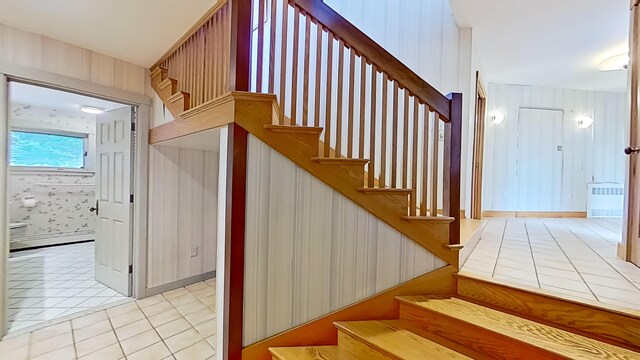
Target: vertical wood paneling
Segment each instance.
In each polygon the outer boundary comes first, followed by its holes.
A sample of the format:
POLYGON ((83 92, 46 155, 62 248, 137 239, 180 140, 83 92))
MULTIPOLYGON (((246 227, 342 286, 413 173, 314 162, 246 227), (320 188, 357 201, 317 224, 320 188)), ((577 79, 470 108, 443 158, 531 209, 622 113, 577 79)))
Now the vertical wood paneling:
POLYGON ((489 114, 499 110, 505 114, 505 121, 499 125, 491 123, 490 116, 487 117, 484 166, 483 210, 585 211, 587 182, 624 182, 624 136, 628 113, 625 94, 515 85, 490 84, 487 110, 489 114), (522 108, 554 109, 562 112, 561 124, 553 128, 534 126, 523 130, 519 115, 522 108), (554 146, 556 157, 553 163, 534 161, 541 158, 541 143, 551 147, 550 140, 559 143, 554 146), (590 129, 578 129, 577 118, 581 115, 593 116, 594 123, 590 129), (551 172, 557 181, 545 181, 545 178, 535 175, 541 172, 551 172), (523 160, 520 151, 535 155, 534 160, 523 160), (555 146, 562 146, 562 152, 557 152, 555 146))
POLYGON ((247 217, 246 226, 244 332, 245 346, 352 303, 422 274, 443 267, 445 263, 324 184, 257 139, 250 135, 248 151, 247 217))

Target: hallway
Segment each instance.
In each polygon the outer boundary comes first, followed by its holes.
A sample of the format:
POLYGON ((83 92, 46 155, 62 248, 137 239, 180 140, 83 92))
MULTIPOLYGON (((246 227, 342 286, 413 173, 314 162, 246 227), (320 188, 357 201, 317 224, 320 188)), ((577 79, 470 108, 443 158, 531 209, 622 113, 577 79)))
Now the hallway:
POLYGON ((489 218, 487 223, 475 248, 461 269, 462 273, 480 275, 511 284, 541 289, 555 293, 560 297, 581 301, 586 300, 640 311, 640 268, 619 259, 616 254, 616 247, 621 235, 621 219, 585 219, 489 218))

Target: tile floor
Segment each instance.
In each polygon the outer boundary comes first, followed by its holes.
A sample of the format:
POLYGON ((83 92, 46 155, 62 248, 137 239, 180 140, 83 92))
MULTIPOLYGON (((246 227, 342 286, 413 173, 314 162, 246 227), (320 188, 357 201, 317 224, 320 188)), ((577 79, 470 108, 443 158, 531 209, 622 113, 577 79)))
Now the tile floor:
POLYGON ((15 252, 11 253, 8 263, 9 270, 8 293, 9 297, 8 306, 9 330, 11 332, 41 323, 56 318, 91 309, 101 305, 122 301, 126 297, 95 281, 94 270, 95 246, 93 242, 84 243, 15 252))
POLYGON ((215 278, 161 294, 98 311, 24 334, 10 336, 0 342, 0 359, 20 360, 33 359, 67 360, 76 359, 107 360, 153 360, 158 359, 197 360, 212 359, 215 355, 216 338, 215 303, 215 278))
POLYGON ((461 272, 489 276, 497 280, 552 291, 559 295, 576 300, 589 300, 640 311, 640 268, 630 263, 620 260, 616 254, 616 245, 621 237, 622 220, 610 219, 554 219, 490 218, 482 233, 479 241, 462 268, 461 272))

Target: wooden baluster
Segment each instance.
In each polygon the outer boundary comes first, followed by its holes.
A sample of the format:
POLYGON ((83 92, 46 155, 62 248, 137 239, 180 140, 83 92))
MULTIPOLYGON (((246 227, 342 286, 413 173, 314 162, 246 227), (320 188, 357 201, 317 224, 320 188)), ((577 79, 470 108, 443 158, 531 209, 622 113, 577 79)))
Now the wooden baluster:
POLYGON ((222 85, 224 82, 222 73, 222 57, 226 55, 223 54, 223 46, 222 42, 223 28, 222 15, 220 15, 216 22, 214 30, 213 55, 214 62, 213 67, 213 77, 212 90, 214 98, 219 97, 221 94, 222 85))
POLYGON ((321 79, 322 50, 323 30, 321 24, 317 22, 317 36, 316 45, 317 49, 316 54, 316 63, 315 86, 315 93, 314 116, 314 126, 319 128, 320 124, 320 103, 321 95, 320 91, 321 87, 320 85, 321 79))
POLYGON ((298 90, 298 74, 299 52, 299 23, 300 13, 298 8, 294 6, 294 21, 293 38, 292 61, 291 98, 291 112, 290 125, 297 125, 297 106, 298 98, 297 94, 298 90))
POLYGON ((343 128, 342 124, 343 116, 343 109, 344 75, 344 43, 341 38, 339 41, 338 69, 337 92, 337 111, 336 134, 336 143, 335 152, 337 158, 340 158, 342 154, 342 134, 343 128))
POLYGON ((258 0, 258 21, 257 50, 257 59, 256 86, 257 92, 263 92, 262 82, 263 84, 263 73, 264 51, 264 33, 265 11, 265 0, 258 0))
POLYGON ((281 54, 280 84, 280 95, 279 99, 280 103, 279 120, 280 126, 285 124, 286 95, 287 54, 287 45, 288 39, 287 35, 288 19, 288 1, 286 0, 284 2, 282 23, 281 54))
POLYGON ((375 145, 376 131, 375 127, 376 119, 377 95, 376 93, 377 79, 377 70, 376 65, 372 63, 371 68, 371 106, 370 139, 370 160, 368 168, 368 187, 373 188, 375 187, 375 145))
POLYGON ((403 138, 403 150, 402 157, 403 155, 402 168, 402 187, 407 189, 408 185, 408 146, 409 128, 409 104, 410 98, 409 94, 408 89, 404 89, 404 95, 405 93, 404 102, 404 109, 403 138))
POLYGON ((410 207, 410 215, 415 217, 416 213, 416 207, 417 209, 416 199, 418 195, 418 185, 417 181, 418 169, 418 132, 419 108, 420 104, 416 96, 414 99, 413 105, 414 105, 413 117, 412 140, 412 174, 411 179, 412 183, 411 187, 414 191, 414 195, 411 202, 410 207))
POLYGON ((397 168, 398 146, 398 111, 399 113, 398 104, 398 93, 399 89, 398 82, 394 80, 393 99, 393 117, 392 140, 392 145, 391 174, 391 183, 393 188, 397 188, 397 168))
POLYGON ((271 95, 275 93, 274 86, 275 88, 275 55, 276 33, 276 27, 277 5, 277 0, 271 0, 270 19, 270 30, 269 39, 270 43, 269 50, 269 78, 268 91, 271 95))
POLYGON ((380 168, 379 185, 382 189, 386 187, 386 157, 387 127, 388 105, 388 76, 386 72, 383 72, 382 89, 382 105, 381 112, 382 110, 381 127, 381 141, 380 164, 380 168))
POLYGON ((349 77, 349 81, 348 92, 349 90, 348 99, 349 103, 348 108, 348 121, 347 144, 347 158, 353 158, 353 127, 355 119, 354 98, 355 87, 354 85, 355 73, 354 75, 355 67, 355 51, 352 47, 350 50, 349 77))
POLYGON ((430 211, 432 216, 437 216, 438 196, 438 187, 439 165, 439 154, 438 156, 439 148, 439 114, 436 112, 434 112, 432 135, 433 139, 431 155, 432 154, 431 164, 432 168, 431 175, 432 176, 431 183, 431 209, 430 211))
POLYGON ((332 102, 332 96, 331 91, 333 87, 332 71, 333 69, 332 59, 333 57, 333 34, 328 30, 328 38, 327 61, 327 74, 326 97, 325 101, 326 103, 325 118, 324 141, 324 157, 330 157, 330 152, 331 128, 331 124, 332 120, 331 116, 332 102))
POLYGON ((209 32, 210 24, 213 18, 213 16, 207 23, 203 30, 203 80, 202 78, 203 84, 203 101, 208 101, 206 100, 211 99, 209 91, 209 73, 208 75, 209 68, 208 64, 209 54, 208 50, 209 32))
POLYGON ((366 67, 367 63, 366 59, 363 55, 360 57, 361 65, 361 73, 360 96, 360 112, 359 135, 359 156, 364 159, 365 156, 364 152, 365 136, 365 116, 366 86, 366 67))
POLYGON ((307 13, 305 17, 306 21, 305 23, 304 48, 304 68, 303 79, 303 117, 302 122, 303 126, 308 126, 308 113, 309 111, 308 106, 309 88, 310 54, 310 36, 311 18, 307 13))
POLYGON ((421 192, 422 196, 421 203, 421 215, 425 216, 427 215, 428 193, 429 149, 429 133, 430 111, 429 106, 425 104, 424 108, 423 131, 423 138, 422 161, 423 164, 422 169, 422 187, 421 192))

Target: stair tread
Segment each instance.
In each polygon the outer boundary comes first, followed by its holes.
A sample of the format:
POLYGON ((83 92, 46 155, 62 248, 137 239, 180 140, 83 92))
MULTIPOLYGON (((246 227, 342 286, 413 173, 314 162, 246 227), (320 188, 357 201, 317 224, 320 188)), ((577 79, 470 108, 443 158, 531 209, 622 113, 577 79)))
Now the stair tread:
POLYGON ((434 296, 420 296, 400 296, 396 298, 402 303, 462 321, 517 340, 554 353, 562 356, 585 359, 620 358, 637 358, 638 354, 630 350, 592 339, 576 334, 482 306, 457 298, 450 297, 446 298, 434 296))
POLYGON ((331 164, 342 164, 361 165, 365 165, 370 162, 369 161, 368 159, 352 158, 340 158, 320 157, 315 157, 310 160, 315 161, 320 163, 331 164))
POLYGON ((172 102, 184 97, 189 96, 189 93, 183 91, 179 91, 169 97, 168 100, 168 101, 172 102))
POLYGON ((445 222, 451 222, 455 220, 453 217, 443 216, 402 216, 402 218, 408 221, 421 221, 428 222, 432 221, 445 222))
POLYGON ((346 351, 341 349, 337 346, 309 346, 307 347, 281 347, 269 348, 269 350, 274 357, 280 360, 357 360, 357 358, 346 351))
POLYGON ((165 80, 161 81, 158 85, 159 88, 162 89, 166 87, 177 83, 177 80, 176 80, 172 78, 166 78, 165 80))
POLYGON ((413 193, 413 189, 391 188, 359 188, 358 190, 362 192, 369 193, 374 193, 389 194, 393 193, 394 194, 408 194, 406 195, 413 193))
POLYGON ((406 329, 399 320, 375 320, 371 321, 360 321, 336 322, 335 325, 339 330, 352 336, 383 352, 395 357, 402 359, 423 359, 427 358, 448 359, 468 359, 468 357, 455 351, 418 335, 406 329))
POLYGON ((264 126, 264 128, 271 130, 275 132, 286 132, 309 133, 315 133, 320 134, 324 129, 320 127, 311 127, 292 125, 281 125, 269 124, 264 126))

